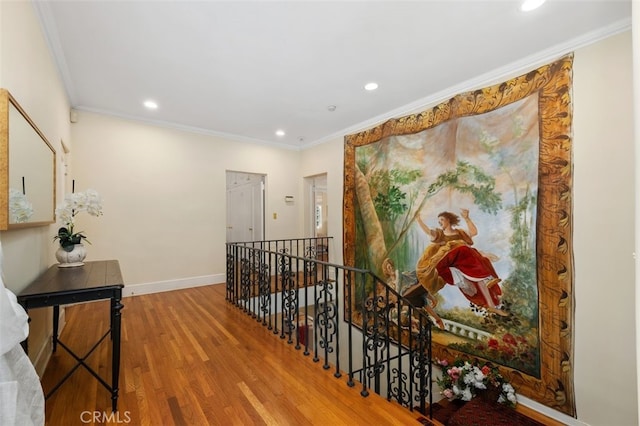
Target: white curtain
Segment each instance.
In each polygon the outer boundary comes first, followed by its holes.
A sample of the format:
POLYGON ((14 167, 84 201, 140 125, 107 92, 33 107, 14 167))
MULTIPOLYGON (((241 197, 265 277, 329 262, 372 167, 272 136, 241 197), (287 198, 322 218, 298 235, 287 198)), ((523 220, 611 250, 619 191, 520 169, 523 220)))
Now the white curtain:
POLYGON ((29 334, 28 317, 24 310, 17 302, 17 298, 10 290, 6 289, 2 277, 2 250, 0 245, 0 425, 7 426, 13 426, 44 425, 44 396, 38 376, 31 362, 20 344, 29 334))

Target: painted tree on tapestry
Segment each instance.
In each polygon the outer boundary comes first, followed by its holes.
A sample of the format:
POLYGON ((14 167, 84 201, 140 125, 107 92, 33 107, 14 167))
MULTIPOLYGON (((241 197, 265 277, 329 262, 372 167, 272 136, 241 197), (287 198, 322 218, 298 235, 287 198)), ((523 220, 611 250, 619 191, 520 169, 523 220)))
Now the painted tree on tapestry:
POLYGON ((434 329, 434 342, 471 355, 487 359, 540 378, 539 330, 535 235, 538 182, 539 125, 538 95, 534 93, 518 101, 480 115, 455 118, 414 134, 388 136, 375 143, 357 147, 355 151, 355 266, 375 271, 381 277, 382 261, 389 257, 406 279, 404 287, 397 289, 402 295, 414 282, 437 298, 436 312, 445 320, 446 330, 434 329), (450 241, 457 238, 437 234, 443 226, 447 235, 458 228, 458 236, 466 234, 474 250, 468 250, 469 242, 460 244, 450 241), (457 216, 438 217, 444 211, 457 216), (463 336, 450 330, 466 330, 463 336), (473 274, 480 269, 489 272, 473 274), (483 336, 479 340, 468 336, 483 336), (447 228, 447 222, 456 226, 447 228), (466 248, 453 250, 461 245, 466 248))

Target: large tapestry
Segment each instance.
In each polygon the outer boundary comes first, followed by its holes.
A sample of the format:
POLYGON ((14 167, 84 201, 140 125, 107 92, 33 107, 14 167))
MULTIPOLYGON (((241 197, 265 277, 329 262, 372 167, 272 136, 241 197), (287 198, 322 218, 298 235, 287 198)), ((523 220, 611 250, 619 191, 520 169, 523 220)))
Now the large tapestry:
MULTIPOLYGON (((397 291, 412 301, 422 294, 438 316, 433 334, 434 357, 444 359, 471 357, 496 363, 520 394, 575 417, 573 382, 573 318, 571 100, 572 54, 552 63, 503 83, 459 95, 428 110, 385 122, 377 127, 345 137, 344 234, 346 265, 370 270, 383 278, 389 265, 397 271, 397 291)), ((354 293, 365 295, 371 290, 364 288, 354 293)), ((360 301, 352 300, 354 310, 360 301)))

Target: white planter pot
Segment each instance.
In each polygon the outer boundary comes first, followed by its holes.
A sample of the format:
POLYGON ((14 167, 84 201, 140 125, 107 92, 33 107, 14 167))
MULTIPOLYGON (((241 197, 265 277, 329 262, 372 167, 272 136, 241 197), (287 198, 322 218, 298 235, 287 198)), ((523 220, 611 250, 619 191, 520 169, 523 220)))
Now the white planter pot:
POLYGON ((86 249, 83 244, 75 244, 72 251, 67 251, 60 247, 58 249, 55 254, 58 261, 59 262, 58 267, 75 267, 84 265, 83 261, 86 256, 86 249))

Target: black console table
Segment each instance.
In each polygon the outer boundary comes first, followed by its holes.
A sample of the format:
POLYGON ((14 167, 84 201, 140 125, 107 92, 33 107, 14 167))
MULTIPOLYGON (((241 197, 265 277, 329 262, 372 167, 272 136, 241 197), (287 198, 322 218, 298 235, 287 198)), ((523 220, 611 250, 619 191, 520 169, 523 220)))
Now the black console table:
MULTIPOLYGON (((29 309, 53 306, 53 352, 59 345, 69 353, 77 362, 74 368, 66 374, 58 384, 46 394, 46 398, 50 397, 78 367, 83 366, 112 394, 112 412, 117 411, 117 407, 120 359, 121 319, 123 280, 118 261, 114 260, 86 262, 83 266, 67 268, 60 268, 55 264, 17 295, 18 302, 28 313, 29 309), (110 299, 110 328, 85 356, 80 357, 75 354, 62 342, 58 339, 59 305, 78 303, 110 299), (112 376, 110 385, 86 364, 85 360, 109 334, 112 342, 112 376)), ((21 343, 28 354, 28 340, 21 343)))

